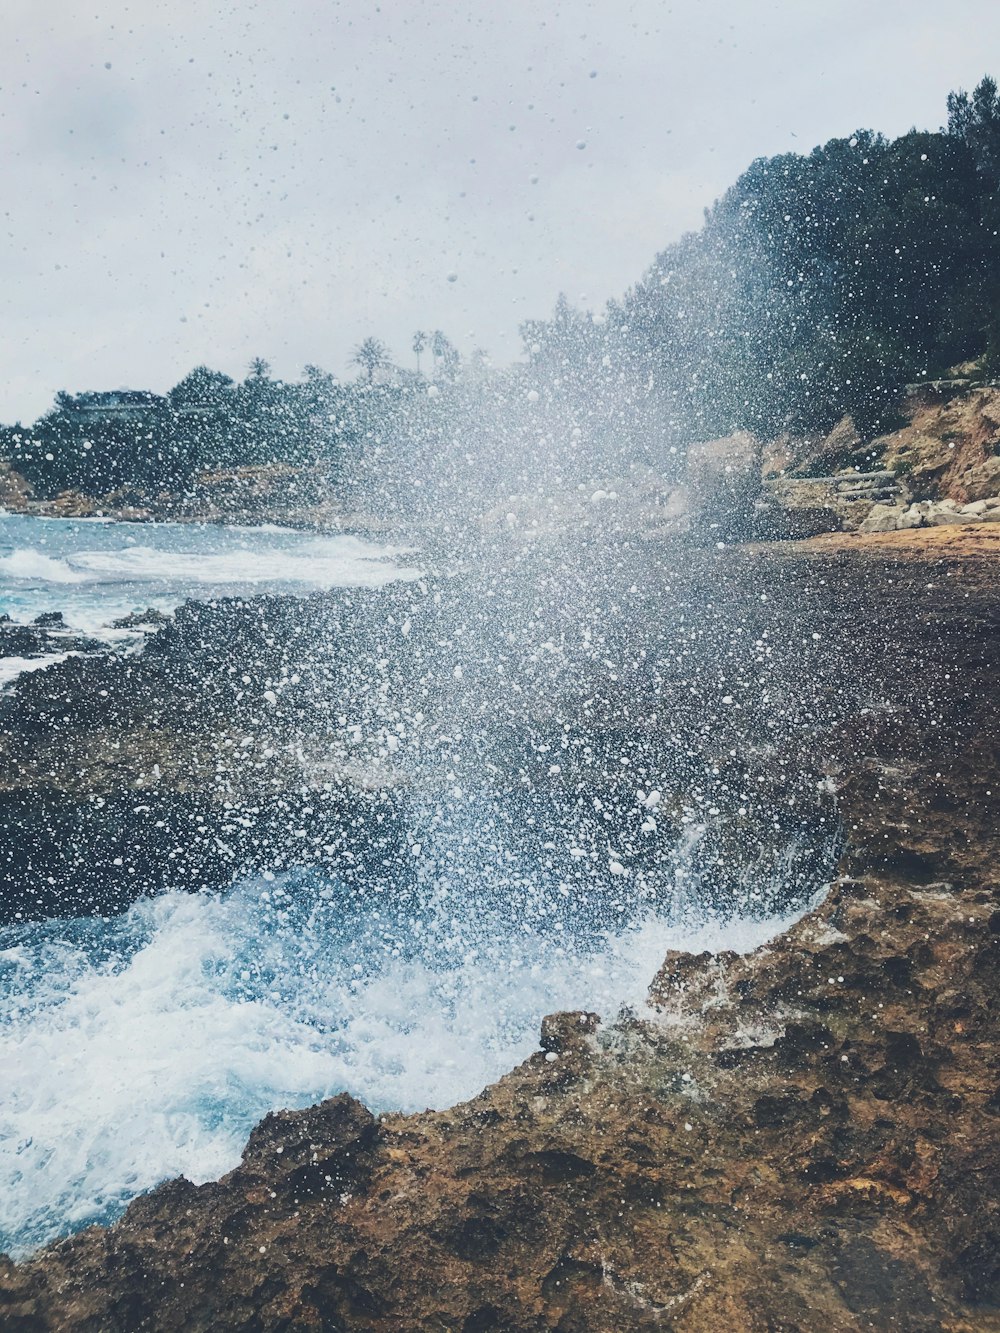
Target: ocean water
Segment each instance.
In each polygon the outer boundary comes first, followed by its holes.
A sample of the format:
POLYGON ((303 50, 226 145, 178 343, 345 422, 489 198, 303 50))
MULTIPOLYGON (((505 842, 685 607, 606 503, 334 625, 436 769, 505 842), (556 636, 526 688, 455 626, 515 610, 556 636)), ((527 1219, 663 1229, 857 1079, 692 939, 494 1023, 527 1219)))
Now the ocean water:
POLYGON ((575 934, 557 923, 525 929, 511 914, 488 917, 436 894, 396 908, 360 903, 335 882, 303 873, 246 881, 223 895, 167 893, 113 920, 50 921, 0 933, 0 1249, 21 1255, 56 1235, 117 1216, 132 1197, 179 1173, 198 1184, 236 1166, 250 1129, 270 1109, 301 1106, 346 1090, 376 1110, 442 1108, 471 1096, 537 1048, 540 1019, 549 1012, 586 1007, 613 1017, 623 1005, 639 1006, 667 947, 751 949, 770 936, 780 923, 739 921, 680 924, 651 911, 614 932, 575 934))
MULTIPOLYGON (((110 1222, 135 1196, 178 1173, 201 1183, 236 1166, 250 1129, 268 1110, 302 1106, 346 1090, 377 1111, 441 1108, 470 1097, 537 1048, 541 1018, 554 1010, 587 1008, 612 1019, 623 1006, 639 1007, 667 948, 753 948, 781 929, 782 919, 761 919, 764 902, 803 905, 833 856, 803 859, 795 848, 746 867, 750 882, 717 918, 706 910, 713 857, 699 857, 699 837, 689 831, 646 881, 628 879, 606 859, 572 860, 582 835, 575 806, 535 812, 571 858, 570 870, 548 851, 556 842, 515 836, 525 812, 493 808, 491 788, 459 792, 452 749, 422 760, 407 871, 391 889, 347 885, 313 870, 261 875, 218 894, 163 893, 117 917, 44 921, 0 930, 0 1249, 17 1255, 92 1222, 110 1222), (773 879, 775 892, 761 896, 759 883, 773 879)), ((278 530, 2 518, 0 522, 0 608, 19 620, 60 609, 71 627, 113 636, 108 623, 135 608, 172 608, 184 599, 268 590, 298 593, 339 585, 370 587, 417 575, 406 554, 357 539, 278 530)))
POLYGON ((208 598, 258 592, 304 593, 337 586, 377 587, 391 580, 417 576, 404 553, 349 535, 324 535, 269 526, 244 528, 205 524, 140 524, 93 520, 45 519, 0 513, 0 612, 25 622, 44 612, 61 611, 71 628, 101 634, 112 622, 134 610, 152 607, 168 612, 189 597, 208 598))

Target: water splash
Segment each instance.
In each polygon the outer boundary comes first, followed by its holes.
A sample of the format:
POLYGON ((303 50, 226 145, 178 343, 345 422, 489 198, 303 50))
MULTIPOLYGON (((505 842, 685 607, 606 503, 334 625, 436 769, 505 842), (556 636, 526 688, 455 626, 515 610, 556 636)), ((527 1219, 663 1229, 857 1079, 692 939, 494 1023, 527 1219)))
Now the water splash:
POLYGON ((683 925, 652 909, 616 931, 573 930, 559 911, 527 917, 437 890, 394 901, 351 894, 338 882, 302 873, 247 881, 222 896, 167 893, 114 920, 55 921, 6 931, 0 938, 0 989, 5 1017, 0 1028, 0 1066, 5 1070, 0 1105, 0 1247, 20 1255, 58 1234, 117 1216, 132 1197, 179 1173, 199 1183, 235 1166, 250 1128, 270 1108, 306 1105, 345 1089, 377 1110, 445 1107, 474 1094, 537 1047, 539 1019, 553 1010, 587 1007, 611 1016, 624 1004, 639 1005, 666 947, 750 949, 774 932, 776 922, 702 919, 701 926, 683 925))

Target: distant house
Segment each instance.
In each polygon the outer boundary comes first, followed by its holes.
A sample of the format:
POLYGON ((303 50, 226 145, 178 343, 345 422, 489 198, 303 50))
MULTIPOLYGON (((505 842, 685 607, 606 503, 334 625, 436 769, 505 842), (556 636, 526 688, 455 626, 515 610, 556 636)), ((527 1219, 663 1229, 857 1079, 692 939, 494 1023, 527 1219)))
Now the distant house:
POLYGON ((204 366, 198 366, 169 391, 167 397, 171 409, 176 416, 210 418, 230 410, 235 386, 233 380, 228 376, 204 366))
POLYGON ((147 420, 152 416, 157 415, 167 408, 167 400, 162 396, 146 391, 119 389, 111 391, 95 391, 65 396, 59 404, 62 411, 84 419, 147 420))
POLYGON ((219 400, 185 401, 181 400, 172 403, 173 412, 178 416, 187 417, 212 417, 217 416, 224 405, 219 400))

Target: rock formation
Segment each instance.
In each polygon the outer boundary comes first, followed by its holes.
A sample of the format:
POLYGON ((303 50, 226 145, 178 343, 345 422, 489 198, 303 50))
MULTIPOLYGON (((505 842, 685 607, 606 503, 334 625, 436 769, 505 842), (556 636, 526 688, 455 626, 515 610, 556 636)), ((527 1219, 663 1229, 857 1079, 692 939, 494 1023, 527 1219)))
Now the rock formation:
MULTIPOLYGON (((637 1013, 552 1015, 542 1026, 540 1051, 474 1100, 445 1112, 375 1118, 349 1097, 267 1117, 253 1133, 240 1166, 217 1184, 170 1183, 134 1203, 115 1227, 91 1229, 0 1271, 0 1326, 12 1330, 442 1330, 720 1330, 1000 1330, 1000 1063, 998 1059, 1000 747, 995 707, 1000 638, 996 604, 1000 527, 843 536, 707 557, 700 577, 747 612, 747 571, 760 566, 777 603, 768 632, 787 630, 785 688, 794 686, 795 644, 807 622, 841 667, 827 678, 821 657, 798 659, 816 688, 808 715, 789 704, 769 764, 821 762, 837 801, 846 841, 835 881, 820 903, 775 941, 747 956, 669 954, 651 985, 649 1008, 637 1013)), ((681 706, 681 677, 661 688, 681 706)))
POLYGON ((828 531, 883 531, 948 524, 1000 521, 1000 389, 962 381, 909 386, 901 406, 900 428, 864 442, 847 417, 825 439, 807 440, 784 436, 768 444, 764 452, 764 482, 757 510, 759 534, 774 537, 805 537, 828 531))

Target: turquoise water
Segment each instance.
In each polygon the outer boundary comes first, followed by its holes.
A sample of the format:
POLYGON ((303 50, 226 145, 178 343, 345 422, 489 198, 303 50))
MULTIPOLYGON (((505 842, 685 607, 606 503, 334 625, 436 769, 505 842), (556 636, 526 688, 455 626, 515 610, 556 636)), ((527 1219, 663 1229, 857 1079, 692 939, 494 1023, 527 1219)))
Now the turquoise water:
POLYGON ((153 607, 168 612, 189 597, 202 599, 255 592, 305 593, 335 586, 377 587, 395 578, 416 576, 404 555, 352 535, 328 535, 271 527, 248 528, 176 523, 139 524, 92 520, 45 519, 0 514, 0 611, 21 622, 44 612, 61 611, 70 626, 93 633, 133 610, 153 607))
MULTIPOLYGON (((540 833, 541 858, 518 832, 524 810, 490 788, 490 771, 458 788, 451 748, 424 761, 426 810, 413 798, 407 871, 390 893, 308 870, 277 876, 269 871, 219 894, 166 892, 117 917, 46 921, 0 929, 0 1249, 18 1254, 91 1222, 112 1220, 137 1195, 175 1174, 205 1182, 236 1166, 250 1127, 268 1111, 350 1091, 378 1110, 444 1107, 469 1097, 537 1048, 540 1018, 556 1010, 591 1008, 612 1018, 622 1004, 638 1006, 667 948, 753 948, 780 927, 776 920, 714 918, 697 905, 698 835, 693 831, 656 872, 653 894, 608 863, 607 835, 582 822, 575 804, 549 815, 562 853, 540 833), (581 859, 590 835, 595 839, 592 860, 581 859)), ((75 627, 102 634, 117 616, 152 605, 168 611, 184 599, 268 591, 300 593, 338 585, 369 587, 417 575, 404 556, 354 537, 185 525, 138 525, 0 517, 0 608, 20 621, 56 609, 75 627)), ((786 900, 804 904, 795 858, 785 874, 779 860, 758 870, 793 882, 786 900)), ((638 800, 627 816, 635 827, 650 814, 638 800)))

